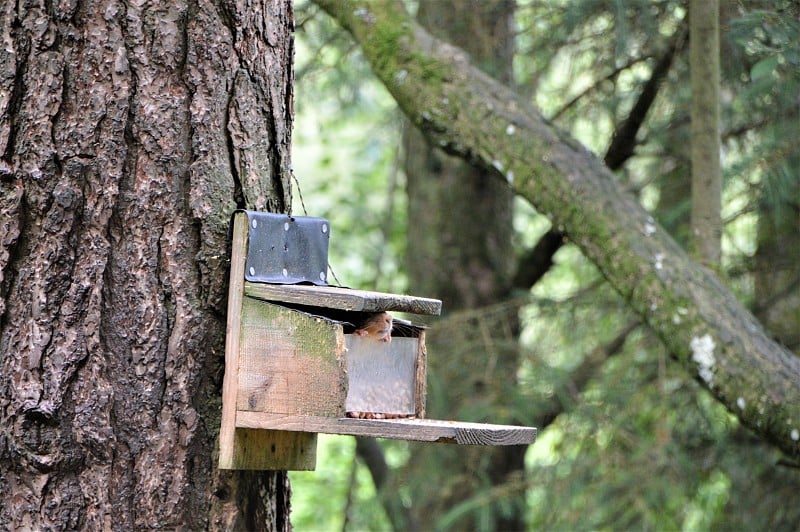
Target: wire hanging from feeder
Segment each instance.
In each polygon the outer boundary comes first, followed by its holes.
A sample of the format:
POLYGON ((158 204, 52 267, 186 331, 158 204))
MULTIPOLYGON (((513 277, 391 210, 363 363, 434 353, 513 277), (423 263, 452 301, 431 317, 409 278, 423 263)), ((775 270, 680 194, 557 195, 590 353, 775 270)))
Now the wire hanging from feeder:
MULTIPOLYGON (((291 176, 295 183, 298 193, 298 195, 304 215, 308 217, 308 213, 304 201, 299 181, 295 174, 291 165, 290 164, 289 170, 291 176)), ((335 273, 329 260, 327 266, 337 285, 341 287, 342 285, 335 273)), ((292 214, 292 206, 290 201, 289 210, 289 216, 293 215, 292 214)))

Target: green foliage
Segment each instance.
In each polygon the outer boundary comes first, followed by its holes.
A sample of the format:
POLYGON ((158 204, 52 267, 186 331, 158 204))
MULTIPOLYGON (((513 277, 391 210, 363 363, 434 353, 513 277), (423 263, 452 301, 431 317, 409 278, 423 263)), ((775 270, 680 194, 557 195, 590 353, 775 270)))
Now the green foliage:
POLYGON ((292 510, 291 519, 294 529, 300 531, 385 529, 390 528, 384 512, 376 497, 375 490, 366 468, 355 460, 355 442, 353 437, 321 435, 318 438, 317 470, 313 472, 290 472, 290 478, 292 485, 292 510))
POLYGON ((800 102, 797 97, 800 92, 800 9, 794 2, 779 2, 771 10, 754 10, 731 22, 729 40, 744 64, 736 80, 738 88, 731 104, 733 129, 743 132, 732 139, 735 149, 743 155, 735 168, 740 176, 749 176, 761 185, 761 198, 776 217, 789 216, 788 205, 797 199, 790 195, 796 185, 800 160, 795 140, 800 134, 800 102))
MULTIPOLYGON (((480 449, 382 442, 394 475, 387 489, 408 505, 426 505, 426 528, 457 529, 464 516, 477 516, 476 523, 491 523, 493 501, 509 501, 514 494, 525 493, 530 529, 787 530, 800 527, 800 507, 792 502, 800 489, 800 470, 776 465, 781 457, 746 431, 670 359, 644 326, 627 336, 620 351, 595 367, 585 385, 576 386, 576 376, 596 350, 608 345, 632 318, 623 303, 603 282, 597 270, 570 245, 556 254, 554 267, 530 292, 493 306, 450 316, 429 330, 429 416, 542 425, 555 404, 563 410, 528 451, 526 473, 497 487, 484 474, 488 454, 480 449), (457 456, 464 468, 448 472, 446 481, 432 486, 429 478, 442 456, 457 456), (521 349, 521 365, 511 378, 493 365, 499 354, 521 349), (467 398, 453 411, 447 397, 467 398), (443 507, 452 495, 461 493, 460 504, 443 507), (519 332, 512 325, 518 315, 524 326, 519 332)), ((516 73, 519 89, 560 125, 602 157, 615 129, 627 118, 660 56, 676 42, 674 62, 637 136, 635 154, 617 174, 671 234, 684 240, 688 221, 689 110, 688 55, 685 48, 686 2, 676 0, 540 1, 519 1, 516 73)), ((332 220, 331 262, 343 285, 404 292, 405 208, 404 177, 398 167, 401 121, 392 97, 377 84, 351 43, 310 4, 299 4, 294 166, 309 214, 332 220)), ((724 13, 722 79, 724 203, 725 233, 722 252, 729 282, 743 301, 754 299, 753 258, 758 252, 757 229, 761 216, 796 217, 800 154, 796 146, 800 133, 800 16, 796 2, 742 2, 724 13)), ((354 446, 350 439, 321 437, 317 473, 293 473, 293 522, 298 530, 341 529, 350 493, 349 529, 385 529, 389 524, 362 465, 352 476, 354 446)), ((530 248, 550 226, 546 218, 528 208, 516 209, 514 239, 520 250, 530 248)), ((302 211, 295 191, 294 213, 302 211)))
POLYGON ((313 472, 289 472, 292 486, 292 509, 291 520, 295 529, 302 531, 319 529, 334 530, 342 528, 348 485, 348 475, 353 462, 354 442, 349 438, 322 435, 318 436, 317 469, 313 472))

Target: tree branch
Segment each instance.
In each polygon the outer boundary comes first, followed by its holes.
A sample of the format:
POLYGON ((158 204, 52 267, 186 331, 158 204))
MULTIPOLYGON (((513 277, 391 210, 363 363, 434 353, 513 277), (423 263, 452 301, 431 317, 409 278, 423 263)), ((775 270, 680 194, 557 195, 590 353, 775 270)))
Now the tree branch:
POLYGON ((613 170, 619 169, 633 154, 637 144, 636 137, 657 95, 661 83, 669 71, 676 53, 685 38, 685 30, 679 30, 673 37, 669 46, 654 67, 650 77, 643 86, 638 98, 627 118, 616 128, 612 136, 612 140, 603 159, 607 167, 613 170))
POLYGON ((607 167, 579 143, 547 121, 536 110, 510 90, 470 65, 465 53, 430 36, 411 19, 400 2, 317 0, 318 4, 354 36, 374 71, 412 122, 441 147, 487 169, 487 173, 509 182, 516 192, 554 220, 659 337, 675 359, 693 373, 714 396, 751 429, 792 456, 800 455, 800 359, 771 339, 757 321, 713 273, 693 261, 618 182, 607 167))
POLYGON ((525 252, 518 262, 517 270, 512 285, 515 289, 527 290, 536 284, 549 270, 553 264, 553 258, 555 254, 564 244, 564 234, 552 227, 539 239, 534 247, 525 252))
MULTIPOLYGON (((654 67, 650 77, 644 85, 629 115, 615 128, 603 161, 610 170, 618 170, 633 154, 637 144, 636 137, 655 99, 662 81, 668 72, 677 51, 685 38, 685 30, 679 30, 673 37, 669 46, 654 67)), ((519 289, 527 289, 534 285, 551 267, 553 257, 565 242, 564 234, 555 229, 550 229, 537 243, 535 247, 523 255, 519 262, 513 286, 519 289)), ((619 73, 615 69, 614 76, 619 73)))
POLYGON ((556 121, 565 113, 576 105, 580 101, 593 92, 599 92, 604 82, 613 80, 626 70, 639 63, 645 61, 648 57, 643 57, 630 60, 626 64, 616 67, 610 72, 595 81, 589 86, 576 95, 548 118, 552 121, 556 121))

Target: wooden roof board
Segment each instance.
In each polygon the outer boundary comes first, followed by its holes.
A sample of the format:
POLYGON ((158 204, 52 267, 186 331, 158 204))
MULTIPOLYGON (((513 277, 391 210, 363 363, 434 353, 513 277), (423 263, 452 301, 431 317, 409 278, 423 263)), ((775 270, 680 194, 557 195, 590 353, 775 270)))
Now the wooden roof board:
POLYGON ((439 315, 441 311, 441 301, 433 299, 329 286, 295 285, 288 285, 245 282, 244 292, 247 296, 268 301, 330 308, 351 311, 371 312, 392 311, 405 312, 420 315, 439 315))

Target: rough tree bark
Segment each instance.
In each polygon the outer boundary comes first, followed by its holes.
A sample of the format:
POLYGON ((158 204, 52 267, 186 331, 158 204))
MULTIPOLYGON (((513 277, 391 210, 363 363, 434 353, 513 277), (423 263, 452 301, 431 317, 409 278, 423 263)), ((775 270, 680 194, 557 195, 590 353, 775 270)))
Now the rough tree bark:
POLYGON ((139 2, 124 0, 76 0, 69 2, 2 2, 0 15, 0 309, 0 529, 288 529, 289 486, 285 473, 230 473, 217 471, 215 459, 224 353, 228 218, 236 206, 283 212, 290 203, 288 173, 292 107, 293 13, 289 0, 139 2))
POLYGON ((385 84, 407 116, 435 142, 446 149, 484 167, 496 177, 510 182, 515 190, 561 227, 629 304, 658 335, 676 359, 749 428, 790 455, 800 456, 800 359, 770 338, 761 325, 714 275, 691 259, 634 199, 622 189, 602 163, 584 147, 541 117, 539 112, 508 89, 471 66, 463 52, 430 36, 411 20, 400 3, 386 0, 379 2, 354 1, 344 5, 333 0, 315 0, 357 39, 376 75, 385 84))

